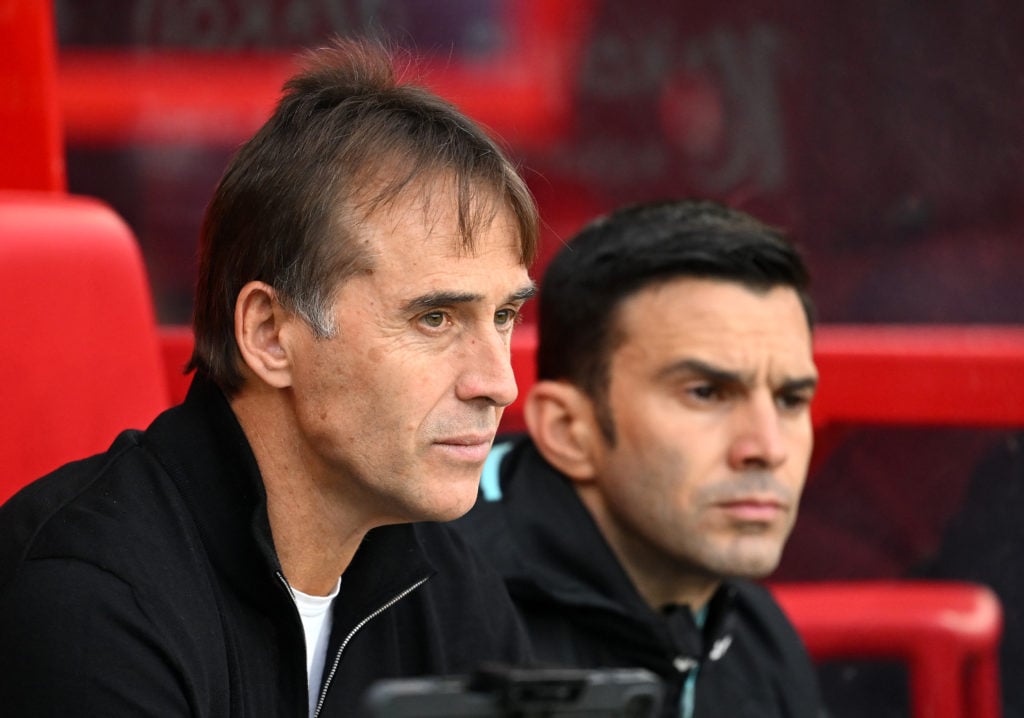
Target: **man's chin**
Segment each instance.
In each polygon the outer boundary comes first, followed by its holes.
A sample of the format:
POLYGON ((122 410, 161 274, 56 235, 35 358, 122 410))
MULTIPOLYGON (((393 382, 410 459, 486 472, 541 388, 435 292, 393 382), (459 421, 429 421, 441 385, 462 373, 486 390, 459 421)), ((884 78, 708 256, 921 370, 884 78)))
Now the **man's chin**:
POLYGON ((715 573, 724 577, 731 577, 751 579, 762 579, 774 572, 780 563, 782 547, 773 542, 769 545, 761 545, 733 546, 730 550, 720 554, 713 567, 715 573))
POLYGON ((727 574, 736 577, 756 580, 766 578, 775 571, 778 566, 780 561, 778 556, 770 557, 759 557, 749 557, 736 561, 733 566, 734 570, 727 574))
POLYGON ((466 514, 474 505, 477 499, 479 491, 479 475, 467 479, 461 479, 457 482, 449 483, 444 491, 434 495, 436 500, 423 507, 424 517, 418 520, 436 521, 442 522, 455 520, 466 514))
POLYGON ((464 498, 460 499, 460 501, 444 510, 443 515, 435 520, 442 521, 451 521, 460 518, 472 509, 478 497, 477 484, 474 488, 473 492, 464 498))

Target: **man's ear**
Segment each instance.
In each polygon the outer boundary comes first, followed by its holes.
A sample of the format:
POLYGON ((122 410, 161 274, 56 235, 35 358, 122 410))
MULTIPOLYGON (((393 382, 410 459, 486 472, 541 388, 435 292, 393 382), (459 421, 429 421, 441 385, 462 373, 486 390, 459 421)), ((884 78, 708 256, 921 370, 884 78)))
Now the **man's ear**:
POLYGON ((236 301, 234 317, 235 338, 243 361, 252 373, 265 383, 276 388, 284 388, 291 385, 291 365, 283 335, 291 316, 277 300, 274 288, 263 282, 250 280, 240 291, 236 301))
POLYGON ((596 421, 592 403, 589 397, 577 387, 567 382, 542 380, 532 386, 524 402, 524 417, 530 434, 541 455, 553 466, 574 481, 583 482, 591 480, 596 472, 603 439, 596 421))

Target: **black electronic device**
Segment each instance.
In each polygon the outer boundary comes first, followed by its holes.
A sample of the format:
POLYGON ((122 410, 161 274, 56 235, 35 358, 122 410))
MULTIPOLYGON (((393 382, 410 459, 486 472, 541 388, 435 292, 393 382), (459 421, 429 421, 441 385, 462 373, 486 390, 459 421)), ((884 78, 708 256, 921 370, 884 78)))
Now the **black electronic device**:
POLYGON ((366 692, 359 718, 655 718, 661 703, 662 687, 659 679, 647 670, 610 668, 593 669, 511 668, 497 666, 484 668, 471 675, 389 679, 376 682, 366 692))

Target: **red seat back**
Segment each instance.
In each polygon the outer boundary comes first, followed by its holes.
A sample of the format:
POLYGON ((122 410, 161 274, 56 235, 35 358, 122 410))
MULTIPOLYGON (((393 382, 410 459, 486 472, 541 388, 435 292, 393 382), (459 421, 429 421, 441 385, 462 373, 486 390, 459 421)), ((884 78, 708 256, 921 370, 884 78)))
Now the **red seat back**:
POLYGON ((988 587, 964 583, 931 581, 854 581, 846 582, 788 583, 772 586, 773 592, 796 627, 812 656, 820 660, 840 658, 895 658, 906 663, 910 675, 911 711, 913 718, 997 718, 1001 715, 998 661, 998 648, 1003 626, 1000 602, 988 587))
POLYGON ((63 191, 65 187, 65 169, 61 117, 58 105, 56 66, 56 45, 52 2, 41 0, 9 0, 0 4, 0 44, 3 60, 0 64, 0 85, 3 89, 3 100, 0 107, 0 188, 63 191))
POLYGON ((152 299, 143 262, 132 232, 114 211, 96 200, 57 194, 25 192, 0 192, 0 304, 4 310, 7 367, 0 420, 0 502, 27 482, 68 461, 104 450, 121 429, 145 426, 169 402, 158 340, 152 299))

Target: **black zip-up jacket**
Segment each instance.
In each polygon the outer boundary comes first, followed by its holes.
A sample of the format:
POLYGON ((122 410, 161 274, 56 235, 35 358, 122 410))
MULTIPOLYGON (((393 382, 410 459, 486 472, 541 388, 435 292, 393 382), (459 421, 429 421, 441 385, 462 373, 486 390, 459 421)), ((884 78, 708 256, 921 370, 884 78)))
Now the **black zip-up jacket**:
MULTIPOLYGON (((223 394, 210 381, 195 379, 185 403, 160 415, 145 432, 123 432, 106 453, 67 465, 27 487, 0 508, 0 713, 6 716, 193 716, 206 718, 307 716, 309 712, 303 628, 273 548, 262 482, 253 454, 223 394)), ((526 637, 500 580, 443 524, 387 526, 370 532, 345 573, 334 611, 319 716, 353 716, 361 693, 375 678, 469 672, 485 661, 527 663, 526 637)))
POLYGON ((662 677, 665 685, 664 716, 680 716, 681 693, 688 674, 697 668, 694 718, 812 718, 821 714, 816 672, 795 630, 767 591, 750 581, 725 581, 709 603, 703 630, 699 629, 688 606, 667 607, 662 613, 652 610, 640 596, 568 480, 543 460, 529 439, 520 439, 503 459, 500 468, 501 501, 479 500, 472 511, 454 524, 498 567, 525 621, 538 661, 583 667, 643 667, 662 677))

